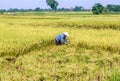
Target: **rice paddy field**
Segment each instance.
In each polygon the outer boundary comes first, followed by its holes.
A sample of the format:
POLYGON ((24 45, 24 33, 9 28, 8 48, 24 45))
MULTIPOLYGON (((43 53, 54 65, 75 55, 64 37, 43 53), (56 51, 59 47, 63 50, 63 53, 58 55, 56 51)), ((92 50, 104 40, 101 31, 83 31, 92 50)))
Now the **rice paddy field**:
POLYGON ((111 14, 93 15, 92 13, 88 12, 54 12, 56 13, 50 12, 28 12, 30 13, 24 12, 26 13, 20 13, 5 15, 0 15, 0 81, 120 81, 120 14, 111 14), (54 40, 56 35, 65 32, 68 31, 70 36, 67 39, 69 44, 67 45, 56 46, 54 40))

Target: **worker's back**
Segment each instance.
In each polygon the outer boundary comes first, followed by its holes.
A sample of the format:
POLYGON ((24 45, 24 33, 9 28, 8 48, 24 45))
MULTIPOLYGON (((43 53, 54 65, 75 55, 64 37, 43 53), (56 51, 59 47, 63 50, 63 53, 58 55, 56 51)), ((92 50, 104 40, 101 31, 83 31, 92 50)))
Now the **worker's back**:
POLYGON ((64 39, 64 34, 58 34, 55 39, 57 40, 57 41, 62 39, 63 37, 64 39))

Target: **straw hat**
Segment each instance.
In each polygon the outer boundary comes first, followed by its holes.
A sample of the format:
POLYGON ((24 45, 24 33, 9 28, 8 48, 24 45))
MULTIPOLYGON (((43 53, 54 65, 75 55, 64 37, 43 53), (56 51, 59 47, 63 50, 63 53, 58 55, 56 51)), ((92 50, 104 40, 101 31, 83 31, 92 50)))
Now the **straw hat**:
POLYGON ((62 33, 68 37, 69 36, 68 32, 66 32, 62 33))

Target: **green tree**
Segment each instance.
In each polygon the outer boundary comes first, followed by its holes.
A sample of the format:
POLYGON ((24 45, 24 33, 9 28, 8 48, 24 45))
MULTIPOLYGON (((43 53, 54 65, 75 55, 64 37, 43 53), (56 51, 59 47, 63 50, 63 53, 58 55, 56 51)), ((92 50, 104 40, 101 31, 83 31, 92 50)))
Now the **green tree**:
POLYGON ((115 6, 113 4, 109 4, 105 7, 109 10, 107 11, 113 12, 115 10, 115 6))
POLYGON ((57 10, 57 6, 60 4, 56 1, 54 0, 46 0, 47 5, 49 5, 52 9, 56 11, 57 10))
POLYGON ((38 7, 34 9, 36 10, 34 11, 40 11, 40 8, 38 7))
POLYGON ((98 3, 96 3, 92 8, 93 15, 94 14, 99 14, 103 12, 104 8, 102 4, 98 3))
POLYGON ((2 14, 7 11, 3 9, 1 9, 0 12, 0 14, 2 14))
POLYGON ((120 12, 120 5, 118 5, 108 4, 106 7, 109 12, 120 12))
POLYGON ((120 5, 116 5, 115 7, 115 11, 118 12, 120 12, 120 5))
POLYGON ((80 6, 74 6, 76 7, 72 10, 75 11, 83 11, 84 10, 82 6, 78 7, 80 6))

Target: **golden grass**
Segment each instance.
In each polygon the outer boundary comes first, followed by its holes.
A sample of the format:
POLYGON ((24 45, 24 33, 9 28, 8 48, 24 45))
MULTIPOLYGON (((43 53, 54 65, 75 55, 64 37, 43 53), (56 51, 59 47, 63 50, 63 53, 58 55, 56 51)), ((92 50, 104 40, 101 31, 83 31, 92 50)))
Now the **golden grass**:
POLYGON ((103 15, 95 16, 88 13, 72 13, 68 12, 70 13, 47 13, 40 15, 38 12, 37 15, 30 13, 32 15, 28 16, 19 16, 22 14, 19 14, 15 16, 9 15, 10 16, 4 15, 0 16, 1 17, 0 24, 0 74, 0 80, 3 81, 27 81, 25 80, 32 81, 60 81, 68 81, 66 80, 73 81, 97 81, 101 80, 102 81, 106 81, 113 78, 114 76, 112 72, 112 70, 117 69, 119 72, 120 64, 120 54, 119 56, 120 50, 120 39, 119 41, 120 35, 120 28, 119 21, 120 15, 103 15), (57 34, 65 32, 65 31, 69 32, 70 35, 71 36, 67 38, 69 43, 69 45, 65 45, 57 47, 55 45, 54 39, 57 34))

